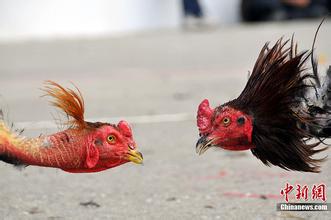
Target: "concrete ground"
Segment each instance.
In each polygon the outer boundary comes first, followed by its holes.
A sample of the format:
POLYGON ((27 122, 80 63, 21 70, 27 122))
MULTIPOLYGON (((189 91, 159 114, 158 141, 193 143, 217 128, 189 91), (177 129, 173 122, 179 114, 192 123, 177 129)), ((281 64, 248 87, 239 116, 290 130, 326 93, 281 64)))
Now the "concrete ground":
MULTIPOLYGON (((8 119, 26 128, 25 136, 33 136, 57 131, 49 122, 56 113, 47 103, 40 89, 44 80, 50 79, 70 87, 71 80, 79 87, 85 97, 87 118, 104 118, 121 117, 133 122, 134 135, 146 163, 142 166, 127 164, 117 168, 94 174, 69 174, 57 169, 30 167, 20 171, 4 163, 0 163, 0 219, 6 219, 279 219, 330 219, 330 212, 276 212, 276 203, 284 201, 279 192, 288 183, 306 185, 325 183, 328 187, 327 196, 331 197, 331 164, 329 160, 324 163, 320 174, 288 172, 276 167, 266 167, 249 152, 230 152, 211 150, 199 157, 194 151, 198 133, 195 123, 195 113, 202 98, 209 98, 213 106, 235 98, 246 83, 248 71, 252 68, 260 49, 266 41, 274 42, 281 36, 290 37, 293 32, 299 43, 299 49, 310 49, 319 20, 288 23, 266 23, 255 25, 240 25, 218 28, 208 28, 198 31, 166 30, 138 34, 117 38, 57 40, 47 41, 6 42, 0 43, 0 83, 1 105, 9 114, 8 119)), ((316 46, 321 67, 331 63, 331 21, 323 23, 316 46)))

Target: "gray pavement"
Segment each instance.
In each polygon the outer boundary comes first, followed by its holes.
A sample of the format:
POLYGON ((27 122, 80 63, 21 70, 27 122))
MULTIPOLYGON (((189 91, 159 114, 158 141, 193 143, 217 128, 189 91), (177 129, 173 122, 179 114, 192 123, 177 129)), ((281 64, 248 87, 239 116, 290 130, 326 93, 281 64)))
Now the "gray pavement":
MULTIPOLYGON (((324 183, 328 186, 327 195, 331 197, 331 164, 329 160, 324 163, 321 174, 311 174, 295 172, 288 172, 276 167, 266 167, 249 152, 227 152, 219 150, 211 150, 199 158, 195 152, 195 145, 198 135, 194 117, 198 105, 202 99, 209 98, 213 106, 229 100, 237 96, 245 84, 249 70, 251 70, 260 49, 266 41, 274 42, 281 36, 290 37, 293 32, 299 43, 299 49, 309 49, 319 20, 288 23, 267 23, 256 25, 240 25, 218 28, 210 28, 200 31, 164 30, 114 38, 84 39, 14 42, 0 42, 0 84, 1 104, 9 114, 9 121, 35 123, 46 120, 52 120, 52 113, 56 115, 54 109, 48 106, 46 98, 41 98, 41 87, 44 80, 50 79, 69 86, 71 80, 79 87, 85 97, 87 118, 99 118, 186 113, 192 116, 182 120, 133 124, 134 135, 146 162, 143 166, 127 164, 117 168, 94 174, 71 174, 55 169, 32 167, 19 171, 4 163, 0 163, 0 219, 317 219, 330 219, 330 212, 276 212, 276 204, 284 200, 280 197, 280 191, 286 183, 311 185, 324 183), (89 206, 81 205, 92 200, 89 206)), ((327 21, 322 27, 316 46, 322 66, 331 63, 331 22, 327 21)), ((54 132, 54 128, 30 129, 26 127, 25 135, 30 136, 54 132)))

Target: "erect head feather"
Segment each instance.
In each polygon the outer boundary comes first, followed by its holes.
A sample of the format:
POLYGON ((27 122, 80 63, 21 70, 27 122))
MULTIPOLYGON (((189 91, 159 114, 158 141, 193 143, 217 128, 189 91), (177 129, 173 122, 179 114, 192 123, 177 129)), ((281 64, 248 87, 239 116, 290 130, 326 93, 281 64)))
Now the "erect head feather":
POLYGON ((46 92, 46 94, 44 94, 53 98, 53 100, 49 102, 54 106, 62 110, 67 115, 68 119, 67 123, 70 127, 81 128, 86 128, 87 125, 84 119, 84 101, 81 93, 79 89, 75 86, 76 91, 72 89, 62 87, 62 86, 52 81, 49 80, 45 82, 45 86, 42 90, 46 92))

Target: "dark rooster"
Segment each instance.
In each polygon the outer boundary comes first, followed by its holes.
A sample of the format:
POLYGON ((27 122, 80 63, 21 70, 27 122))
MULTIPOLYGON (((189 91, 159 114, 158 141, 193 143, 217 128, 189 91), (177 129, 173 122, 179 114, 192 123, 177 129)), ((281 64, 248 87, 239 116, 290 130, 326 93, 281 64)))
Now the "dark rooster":
POLYGON ((197 152, 201 154, 211 147, 217 147, 232 151, 249 150, 266 165, 275 165, 287 170, 292 170, 308 172, 319 172, 319 165, 325 158, 316 159, 313 155, 326 149, 327 147, 317 147, 324 139, 331 136, 330 116, 331 106, 331 68, 330 66, 322 84, 317 72, 317 63, 313 57, 313 52, 316 36, 315 36, 312 51, 297 52, 297 45, 291 40, 284 41, 280 39, 271 48, 267 42, 263 47, 258 57, 252 72, 244 89, 239 97, 215 108, 211 108, 207 99, 203 100, 198 109, 197 122, 200 134, 200 138, 196 144, 197 152), (312 70, 306 65, 310 59, 312 63, 312 70))
MULTIPOLYGON (((8 127, 1 116, 0 119, 0 160, 18 166, 25 166, 32 165, 59 168, 68 172, 78 173, 97 172, 118 166, 130 162, 141 164, 143 160, 142 154, 138 151, 129 124, 124 121, 120 121, 117 125, 103 122, 88 122, 84 120, 84 103, 83 98, 79 90, 67 89, 52 81, 47 81, 46 86, 44 90, 48 96, 53 98, 51 103, 63 111, 69 120, 66 122, 68 129, 59 132, 51 135, 32 138, 26 138, 12 131, 8 127)), ((2 113, 0 110, 0 117, 2 113)))

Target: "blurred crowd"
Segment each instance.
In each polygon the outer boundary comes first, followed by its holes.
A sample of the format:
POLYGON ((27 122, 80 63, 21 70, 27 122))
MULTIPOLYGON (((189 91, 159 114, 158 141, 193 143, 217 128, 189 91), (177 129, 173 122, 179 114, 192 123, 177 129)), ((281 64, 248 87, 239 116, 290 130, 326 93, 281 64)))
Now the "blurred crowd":
POLYGON ((242 0, 241 5, 241 16, 244 21, 257 21, 280 20, 284 20, 304 18, 312 18, 321 17, 325 16, 329 14, 331 10, 331 0, 242 0))
MULTIPOLYGON (((331 11, 331 0, 241 0, 240 5, 240 11, 241 17, 243 21, 254 22, 263 21, 284 20, 321 17, 325 16, 330 15, 331 11)), ((200 4, 198 0, 182 0, 182 4, 184 13, 184 17, 197 20, 201 20, 204 16, 203 9, 200 4)))

